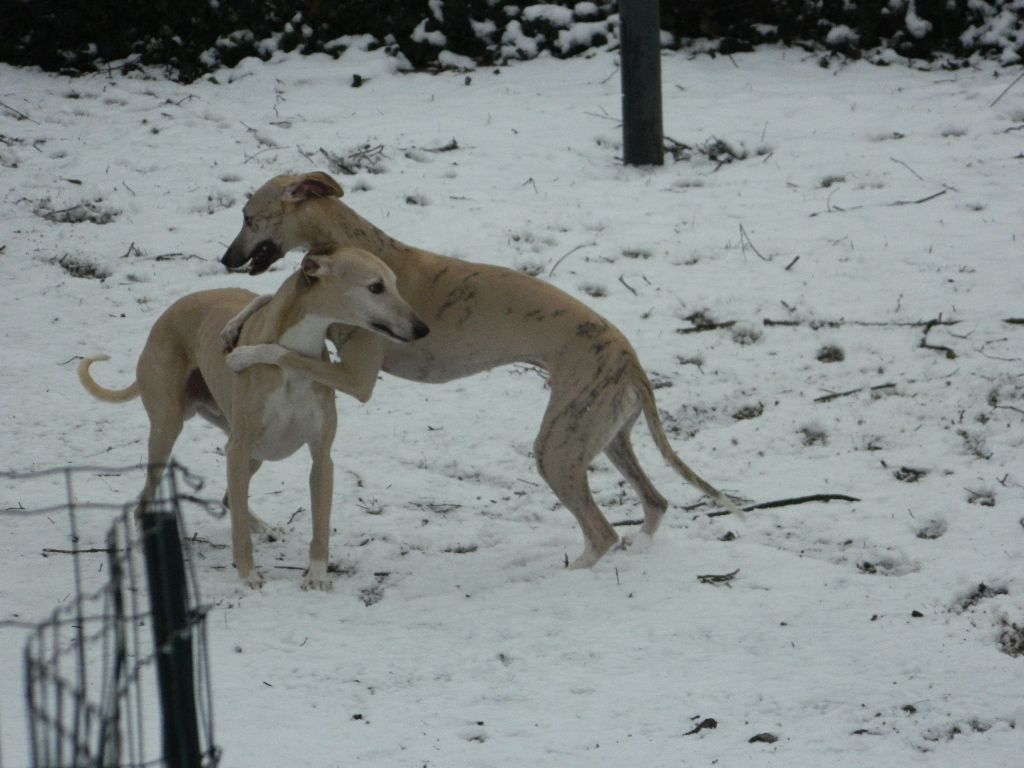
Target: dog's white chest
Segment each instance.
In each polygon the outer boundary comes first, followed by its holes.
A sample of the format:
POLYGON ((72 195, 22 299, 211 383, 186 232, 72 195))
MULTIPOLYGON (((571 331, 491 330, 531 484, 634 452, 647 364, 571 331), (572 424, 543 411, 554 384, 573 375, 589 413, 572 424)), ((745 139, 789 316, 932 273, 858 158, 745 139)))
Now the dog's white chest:
POLYGON ((313 383, 301 375, 283 372, 283 384, 269 395, 263 405, 263 428, 253 454, 256 459, 274 461, 288 457, 301 447, 314 442, 319 438, 324 424, 323 401, 316 394, 313 383))
MULTIPOLYGON (((317 388, 311 380, 298 373, 282 370, 282 384, 266 397, 263 407, 263 430, 253 453, 255 458, 263 460, 278 460, 289 456, 301 447, 314 442, 320 437, 324 423, 324 400, 317 395, 317 388)), ((320 316, 308 315, 285 331, 278 343, 296 353, 310 357, 319 357, 323 349, 326 330, 331 320, 320 316)))

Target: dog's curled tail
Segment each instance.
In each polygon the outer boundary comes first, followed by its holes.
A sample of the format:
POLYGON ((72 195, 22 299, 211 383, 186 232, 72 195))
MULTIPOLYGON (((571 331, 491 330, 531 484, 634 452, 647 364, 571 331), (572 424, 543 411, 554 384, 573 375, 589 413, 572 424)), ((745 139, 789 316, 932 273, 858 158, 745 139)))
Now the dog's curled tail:
POLYGON ((635 389, 640 399, 642 408, 652 437, 659 451, 668 464, 674 468, 685 480, 706 494, 730 513, 741 519, 745 519, 745 514, 734 502, 692 470, 676 453, 667 438, 655 402, 652 385, 643 370, 638 368, 635 380, 635 389))
POLYGON ((82 359, 78 367, 78 376, 84 388, 96 398, 107 402, 116 403, 128 402, 138 396, 138 386, 136 381, 126 388, 115 390, 108 389, 97 384, 91 376, 89 369, 93 362, 110 360, 108 355, 96 355, 82 359))

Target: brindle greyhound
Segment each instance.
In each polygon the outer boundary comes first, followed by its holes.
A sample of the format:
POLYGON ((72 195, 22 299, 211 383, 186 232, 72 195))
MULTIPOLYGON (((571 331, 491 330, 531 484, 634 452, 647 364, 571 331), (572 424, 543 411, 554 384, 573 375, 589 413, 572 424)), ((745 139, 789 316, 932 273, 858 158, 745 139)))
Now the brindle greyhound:
POLYGON ((249 526, 261 531, 267 526, 247 510, 250 478, 264 460, 280 460, 307 444, 312 456, 310 483, 313 529, 309 565, 302 588, 330 589, 327 565, 333 470, 330 452, 336 429, 335 392, 288 368, 257 364, 261 355, 275 361, 275 355, 319 360, 324 357, 326 332, 330 324, 347 323, 403 342, 423 337, 429 329, 397 293, 395 275, 383 262, 364 250, 348 247, 329 254, 307 256, 300 267, 246 324, 241 339, 243 345, 226 357, 219 334, 231 317, 253 300, 255 294, 236 288, 193 293, 178 300, 156 320, 137 364, 135 383, 121 390, 105 389, 92 380, 89 369, 93 362, 110 359, 104 355, 84 358, 79 367, 80 382, 93 396, 108 402, 124 402, 140 395, 150 421, 148 452, 149 467, 143 502, 151 499, 185 420, 198 413, 229 434, 226 453, 233 558, 239 577, 252 588, 262 585, 262 575, 254 568, 249 526))
MULTIPOLYGON (((411 345, 397 346, 374 334, 351 328, 331 328, 329 335, 338 347, 343 361, 336 365, 307 358, 288 358, 278 362, 364 401, 370 398, 380 370, 418 382, 444 382, 505 364, 525 361, 549 372, 550 401, 533 448, 540 474, 581 525, 585 547, 570 567, 591 567, 620 539, 591 496, 587 475, 589 464, 602 450, 638 494, 644 508, 643 536, 653 536, 669 504, 644 473, 631 447, 630 431, 642 411, 661 456, 687 480, 732 513, 743 515, 736 505, 687 466, 672 449, 663 430, 649 380, 625 336, 596 312, 552 285, 510 269, 449 258, 402 244, 368 222, 339 200, 343 193, 339 184, 324 172, 273 177, 253 194, 243 209, 244 225, 221 260, 229 269, 249 265, 250 274, 259 274, 290 250, 305 246, 315 253, 348 244, 372 250, 396 272, 399 291, 433 329, 429 338, 411 345)), ((258 306, 262 298, 234 318, 221 335, 226 347, 232 347, 249 311, 258 306)))

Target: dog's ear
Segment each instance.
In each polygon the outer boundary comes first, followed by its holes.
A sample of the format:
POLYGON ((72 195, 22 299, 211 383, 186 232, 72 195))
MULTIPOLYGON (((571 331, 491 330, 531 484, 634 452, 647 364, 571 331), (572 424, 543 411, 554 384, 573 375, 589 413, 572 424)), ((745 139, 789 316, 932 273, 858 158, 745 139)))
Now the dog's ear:
POLYGON ((304 284, 311 285, 329 273, 329 268, 324 262, 323 257, 312 254, 307 254, 302 261, 300 268, 304 284))
POLYGON ((343 197, 343 190, 339 183, 326 173, 318 171, 303 175, 299 180, 290 184, 283 190, 282 199, 287 202, 300 202, 314 198, 331 197, 343 197))

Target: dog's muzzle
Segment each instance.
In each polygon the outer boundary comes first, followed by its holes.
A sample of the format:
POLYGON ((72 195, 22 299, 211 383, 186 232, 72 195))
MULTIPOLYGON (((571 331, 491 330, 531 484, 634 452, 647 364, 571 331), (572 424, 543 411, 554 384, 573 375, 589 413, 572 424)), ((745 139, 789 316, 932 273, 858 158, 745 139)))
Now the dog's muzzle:
POLYGON ((220 262, 229 269, 237 270, 242 268, 248 263, 249 273, 253 275, 259 274, 265 271, 285 254, 272 240, 263 240, 248 253, 233 244, 226 252, 220 262))
POLYGON ((404 343, 425 337, 429 332, 429 327, 422 320, 416 319, 411 328, 411 338, 399 334, 385 323, 379 322, 372 322, 370 325, 373 329, 386 336, 393 339, 404 343))
POLYGON ((284 253, 280 247, 270 240, 265 240, 258 244, 251 254, 249 271, 251 275, 257 275, 267 270, 271 264, 283 257, 284 253))

